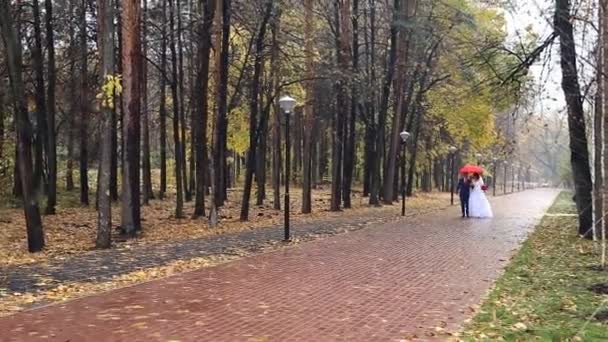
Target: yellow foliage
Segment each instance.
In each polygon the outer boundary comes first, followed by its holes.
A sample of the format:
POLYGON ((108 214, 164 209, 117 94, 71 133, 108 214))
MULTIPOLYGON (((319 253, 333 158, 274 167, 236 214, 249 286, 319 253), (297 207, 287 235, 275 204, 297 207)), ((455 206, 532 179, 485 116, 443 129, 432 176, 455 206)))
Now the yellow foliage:
POLYGON ((102 108, 108 108, 113 109, 115 105, 114 102, 114 97, 121 94, 123 89, 121 83, 122 79, 122 75, 113 75, 109 74, 104 76, 105 81, 101 88, 101 92, 96 95, 97 101, 98 99, 102 108))

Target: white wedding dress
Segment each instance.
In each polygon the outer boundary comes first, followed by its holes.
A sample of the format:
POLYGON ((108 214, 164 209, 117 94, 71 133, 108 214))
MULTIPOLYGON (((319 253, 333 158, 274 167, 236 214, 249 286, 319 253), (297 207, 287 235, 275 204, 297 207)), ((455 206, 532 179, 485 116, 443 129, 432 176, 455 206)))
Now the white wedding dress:
POLYGON ((482 188, 484 184, 483 180, 481 177, 479 180, 472 183, 473 187, 471 190, 469 200, 469 216, 475 218, 493 218, 493 213, 490 204, 482 188))

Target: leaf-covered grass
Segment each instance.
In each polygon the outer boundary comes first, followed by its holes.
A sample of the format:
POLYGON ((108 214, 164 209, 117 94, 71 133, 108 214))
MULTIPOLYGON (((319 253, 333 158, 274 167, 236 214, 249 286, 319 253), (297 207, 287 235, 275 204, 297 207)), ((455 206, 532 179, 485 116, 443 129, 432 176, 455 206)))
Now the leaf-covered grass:
MULTIPOLYGON (((594 318, 596 314, 608 311, 608 296, 593 293, 587 288, 598 283, 608 283, 608 271, 593 270, 590 266, 597 266, 600 261, 600 243, 581 239, 577 235, 577 218, 572 216, 546 216, 523 246, 494 288, 476 316, 461 335, 465 341, 485 340, 490 341, 502 340, 509 341, 608 341, 608 321, 601 322, 594 318)), ((574 204, 571 193, 562 193, 549 212, 553 214, 573 213, 574 204)))

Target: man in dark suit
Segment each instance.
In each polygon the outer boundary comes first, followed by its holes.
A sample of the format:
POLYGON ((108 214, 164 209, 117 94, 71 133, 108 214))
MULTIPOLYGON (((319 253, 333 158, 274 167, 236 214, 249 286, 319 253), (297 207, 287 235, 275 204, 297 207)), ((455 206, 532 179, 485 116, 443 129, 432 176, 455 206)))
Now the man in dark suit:
POLYGON ((457 191, 459 195, 462 213, 462 217, 469 217, 469 206, 468 208, 471 185, 471 182, 468 176, 461 175, 457 187, 457 191))

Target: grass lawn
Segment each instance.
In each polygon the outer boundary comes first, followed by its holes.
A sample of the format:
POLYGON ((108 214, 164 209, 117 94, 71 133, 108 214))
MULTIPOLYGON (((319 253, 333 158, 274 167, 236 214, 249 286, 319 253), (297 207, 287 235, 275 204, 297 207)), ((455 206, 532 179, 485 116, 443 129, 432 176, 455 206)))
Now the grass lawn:
POLYGON ((573 216, 561 216, 557 214, 571 214, 575 212, 570 193, 562 193, 549 212, 551 215, 546 216, 518 253, 482 306, 478 314, 465 328, 460 338, 466 341, 498 341, 608 341, 608 295, 597 294, 589 290, 591 286, 603 283, 608 292, 608 270, 600 271, 591 268, 600 264, 600 243, 580 239, 577 235, 577 218, 573 216))

